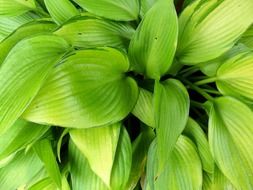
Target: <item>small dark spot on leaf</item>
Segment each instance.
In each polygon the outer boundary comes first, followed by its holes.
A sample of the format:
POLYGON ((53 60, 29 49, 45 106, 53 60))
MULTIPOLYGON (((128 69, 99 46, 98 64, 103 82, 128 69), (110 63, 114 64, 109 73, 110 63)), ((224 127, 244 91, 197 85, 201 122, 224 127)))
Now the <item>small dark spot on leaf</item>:
POLYGON ((82 33, 78 33, 78 35, 82 35, 82 33))
POLYGON ((157 40, 159 38, 156 37, 153 39, 157 40))

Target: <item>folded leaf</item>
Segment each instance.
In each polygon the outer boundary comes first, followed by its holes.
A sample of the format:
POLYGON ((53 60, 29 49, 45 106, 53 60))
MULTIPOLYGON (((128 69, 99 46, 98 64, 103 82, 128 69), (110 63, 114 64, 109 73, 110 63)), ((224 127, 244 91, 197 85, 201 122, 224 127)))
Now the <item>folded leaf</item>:
POLYGON ((154 123, 153 98, 153 94, 150 92, 142 88, 140 88, 140 90, 138 100, 133 110, 132 109, 132 114, 134 115, 140 120, 147 125, 151 127, 154 127, 154 123))
POLYGON ((177 42, 178 29, 177 16, 174 6, 171 2, 165 1, 159 1, 150 9, 138 27, 136 32, 131 40, 129 50, 129 54, 132 66, 134 70, 138 72, 143 73, 149 77, 154 79, 158 79, 167 72, 171 65, 173 60, 176 48, 177 42), (156 27, 161 26, 163 27, 156 27))
POLYGON ((66 127, 82 128, 86 128, 104 125, 114 123, 119 121, 126 117, 133 108, 138 98, 138 88, 136 82, 131 78, 125 75, 128 69, 129 65, 127 58, 124 54, 117 50, 110 48, 105 48, 101 49, 96 49, 77 51, 62 61, 62 63, 56 66, 44 85, 34 100, 27 109, 23 116, 25 118, 31 121, 42 123, 49 123, 55 125, 66 127))
POLYGON ((46 6, 50 14, 55 22, 60 25, 65 22, 74 17, 80 14, 79 12, 72 3, 68 0, 44 0, 46 6))
POLYGON ((247 102, 252 102, 253 98, 253 53, 240 53, 240 54, 233 57, 220 66, 217 72, 216 81, 217 87, 220 92, 225 95, 235 96, 236 97, 247 102))
POLYGON ((27 12, 36 8, 36 5, 34 0, 0 0, 0 16, 10 16, 19 15, 23 13, 27 12))
POLYGON ((252 152, 253 146, 253 138, 252 140, 253 132, 252 124, 253 122, 253 114, 249 107, 237 100, 233 98, 229 97, 222 97, 215 99, 212 107, 210 112, 209 121, 209 140, 211 152, 217 165, 222 172, 231 182, 237 189, 253 189, 253 156, 252 152))
POLYGON ((197 122, 190 118, 189 118, 186 126, 184 130, 183 134, 190 138, 196 145, 197 147, 198 153, 201 159, 203 168, 206 172, 213 173, 214 169, 214 161, 210 152, 209 145, 208 143, 207 138, 204 132, 198 124, 197 122))
POLYGON ((189 96, 187 91, 182 83, 174 79, 169 79, 163 82, 156 82, 155 86, 154 97, 154 103, 155 123, 157 135, 157 149, 159 157, 159 168, 160 172, 165 165, 176 143, 178 138, 184 129, 187 122, 189 111, 189 96))
POLYGON ((179 39, 177 52, 177 56, 182 63, 187 64, 196 64, 216 58, 229 50, 253 22, 253 1, 249 0, 221 0, 208 1, 204 0, 197 0, 183 11, 179 19, 179 39))
POLYGON ((0 136, 0 148, 1 146, 0 153, 0 160, 4 158, 21 149, 23 149, 28 145, 37 141, 40 137, 44 135, 47 130, 48 132, 49 127, 48 126, 44 126, 33 123, 31 123, 20 119, 15 122, 13 126, 0 136))
POLYGON ((55 64, 62 56, 67 50, 70 46, 61 38, 56 36, 50 35, 41 35, 33 37, 24 39, 17 44, 9 53, 1 67, 0 72, 0 133, 5 133, 3 132, 12 126, 17 119, 24 111, 34 97, 36 95, 44 80, 55 64))
POLYGON ((75 47, 88 48, 105 47, 103 46, 116 47, 125 47, 128 43, 134 32, 134 29, 130 25, 121 23, 117 23, 112 21, 108 21, 90 17, 82 17, 77 20, 70 21, 57 30, 55 34, 63 37, 70 43, 75 47))
POLYGON ((137 0, 126 0, 128 1, 122 0, 99 0, 95 1, 93 0, 74 0, 76 3, 80 5, 83 9, 87 10, 87 11, 99 16, 114 20, 127 21, 133 20, 137 19, 139 11, 139 1, 137 0))

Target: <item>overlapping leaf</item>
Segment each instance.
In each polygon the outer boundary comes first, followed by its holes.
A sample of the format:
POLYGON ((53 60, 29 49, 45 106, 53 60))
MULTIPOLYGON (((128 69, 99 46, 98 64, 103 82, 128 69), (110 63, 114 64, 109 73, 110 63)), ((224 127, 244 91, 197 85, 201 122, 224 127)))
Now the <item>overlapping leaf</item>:
POLYGON ((221 97, 214 100, 213 106, 210 112, 209 125, 209 138, 210 148, 213 156, 217 165, 222 172, 231 182, 237 189, 253 189, 253 155, 252 153, 253 141, 252 137, 253 133, 252 122, 253 124, 253 114, 251 110, 246 105, 235 99, 230 97, 221 97))
POLYGON ((32 121, 42 123, 48 123, 65 127, 86 128, 98 126, 119 121, 126 117, 133 108, 138 98, 138 88, 136 83, 132 78, 125 75, 129 66, 126 56, 119 51, 111 48, 104 48, 102 49, 84 50, 75 52, 55 68, 40 91, 37 96, 27 109, 23 116, 25 118, 32 121))
POLYGON ((149 77, 154 79, 158 79, 167 72, 171 65, 173 60, 177 42, 178 28, 177 17, 174 5, 168 1, 158 1, 148 12, 138 27, 136 32, 131 40, 129 50, 129 54, 132 66, 134 70, 140 73, 143 73, 149 77), (163 27, 156 27, 161 26, 163 27))
POLYGON ((0 0, 0 16, 12 16, 19 15, 23 13, 27 12, 36 8, 36 5, 34 0, 0 0))
POLYGON ((99 0, 95 1, 91 0, 74 0, 74 1, 87 11, 99 16, 114 20, 127 21, 133 20, 137 19, 139 11, 139 1, 137 0, 127 0, 129 1, 121 0, 99 0))
POLYGON ((174 147, 176 143, 178 138, 182 132, 185 127, 188 118, 189 110, 189 98, 188 93, 182 83, 175 79, 169 79, 161 83, 156 81, 155 87, 154 98, 155 124, 157 132, 157 149, 159 157, 159 170, 161 170, 165 165, 168 159, 170 154, 174 147))
POLYGON ((61 38, 56 36, 50 35, 41 35, 22 40, 11 50, 1 67, 0 74, 0 133, 2 133, 6 130, 13 125, 16 120, 24 111, 28 105, 37 93, 43 82, 54 65, 62 56, 67 50, 70 46, 61 38), (19 62, 17 65, 17 61, 19 62))
POLYGON ((253 22, 253 2, 250 0, 225 0, 221 1, 217 0, 211 1, 201 0, 197 0, 183 11, 179 19, 179 45, 177 51, 177 55, 180 61, 186 64, 195 64, 213 59, 221 55, 230 49, 240 37, 253 22))
POLYGON ((74 46, 84 48, 91 48, 107 46, 112 47, 124 47, 130 42, 128 42, 134 32, 134 30, 130 25, 121 23, 117 23, 112 21, 107 21, 95 18, 89 17, 82 17, 77 20, 72 21, 67 23, 55 32, 55 34, 64 37, 68 41, 74 46))

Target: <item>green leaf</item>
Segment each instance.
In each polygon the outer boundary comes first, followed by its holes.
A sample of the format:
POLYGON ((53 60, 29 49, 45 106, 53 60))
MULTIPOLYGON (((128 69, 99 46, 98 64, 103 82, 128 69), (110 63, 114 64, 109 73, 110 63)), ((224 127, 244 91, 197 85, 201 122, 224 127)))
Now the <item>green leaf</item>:
POLYGON ((153 127, 155 126, 154 122, 153 99, 153 94, 147 90, 140 88, 139 96, 136 104, 133 110, 132 109, 132 114, 138 118, 140 120, 147 125, 151 127, 153 127))
POLYGON ((249 0, 217 0, 211 1, 201 0, 197 0, 183 11, 179 19, 179 39, 177 52, 177 56, 182 63, 191 65, 207 61, 216 58, 229 50, 253 22, 253 1, 249 0))
POLYGON ((36 5, 34 0, 0 0, 0 16, 12 16, 19 15, 23 13, 27 12, 36 8, 36 5))
POLYGON ((48 139, 45 139, 38 141, 34 146, 35 151, 41 160, 45 165, 46 171, 47 169, 48 174, 59 188, 61 188, 62 184, 61 183, 61 175, 58 164, 57 165, 56 157, 54 154, 51 143, 48 139))
POLYGON ((31 121, 42 123, 49 123, 55 125, 66 127, 82 128, 86 128, 104 125, 114 123, 119 121, 126 117, 133 108, 138 98, 138 88, 136 82, 131 78, 125 75, 128 70, 129 64, 126 55, 117 50, 110 48, 105 48, 101 49, 96 49, 77 51, 67 58, 60 64, 55 67, 53 71, 40 91, 37 96, 27 109, 23 116, 25 118, 31 121))
POLYGON ((174 7, 171 2, 165 1, 159 1, 147 13, 142 21, 139 25, 136 32, 131 40, 129 50, 129 54, 132 66, 134 70, 140 73, 143 73, 149 77, 154 79, 158 79, 167 72, 171 65, 173 60, 176 48, 178 32, 178 28, 177 15, 174 7), (158 26, 164 26, 162 27, 156 27, 158 26))
POLYGON ((129 1, 121 0, 99 0, 95 1, 93 0, 74 0, 76 3, 80 5, 83 9, 87 10, 87 11, 99 16, 114 20, 124 21, 128 21, 137 19, 139 11, 139 1, 137 0, 127 0, 129 1))
POLYGON ((63 37, 71 44, 74 46, 84 48, 93 48, 106 46, 115 47, 125 47, 128 43, 134 32, 134 29, 128 24, 110 21, 89 17, 82 17, 77 20, 70 21, 57 30, 55 34, 63 37))
POLYGON ((209 140, 211 152, 218 167, 237 189, 253 189, 253 156, 252 152, 253 146, 253 138, 252 140, 253 132, 252 124, 253 122, 253 114, 249 107, 237 100, 233 98, 229 97, 222 97, 215 99, 212 107, 210 112, 209 121, 209 140))
POLYGON ((53 181, 50 177, 46 177, 48 178, 45 178, 39 181, 28 189, 29 190, 56 190, 57 188, 57 187, 53 181))
POLYGON ((111 174, 112 170, 118 142, 120 133, 121 126, 120 122, 116 124, 96 128, 71 130, 70 133, 71 138, 76 145, 87 159, 91 168, 95 174, 99 176, 108 187, 110 187, 111 174))
POLYGON ((70 172, 72 185, 72 189, 75 190, 85 190, 83 189, 92 190, 109 190, 109 189, 98 176, 94 173, 90 167, 89 163, 80 150, 76 147, 74 143, 70 140, 69 147, 70 170, 70 172))
POLYGON ((253 26, 251 26, 242 36, 239 41, 241 43, 242 43, 252 50, 253 50, 253 26))
POLYGON ((156 0, 140 0, 141 5, 140 14, 142 18, 143 18, 148 11, 149 10, 151 9, 153 5, 158 1, 156 0))
POLYGON ((156 82, 155 86, 154 95, 154 103, 155 123, 157 135, 157 152, 159 156, 159 168, 160 172, 165 165, 168 159, 170 154, 174 147, 176 143, 178 138, 183 131, 187 122, 189 111, 189 106, 190 102, 188 93, 186 89, 182 83, 175 79, 169 79, 163 82, 156 82))
POLYGON ((79 12, 72 3, 68 0, 44 0, 46 6, 51 16, 56 23, 60 25, 64 23, 73 17, 77 16, 80 14, 79 12))
POLYGON ((43 82, 54 65, 62 56, 70 46, 61 38, 56 36, 50 35, 41 35, 36 37, 27 38, 19 42, 9 53, 1 67, 0 74, 0 133, 2 133, 14 124, 17 119, 24 111, 34 97, 37 93, 43 82), (19 64, 16 64, 18 60, 19 64))
POLYGON ((24 24, 11 33, 7 38, 0 43, 0 50, 1 48, 0 55, 0 64, 2 63, 12 48, 21 40, 32 35, 47 32, 51 32, 56 26, 53 22, 47 21, 45 21, 41 20, 43 21, 38 21, 30 22, 26 24, 24 24))
POLYGON ((154 163, 158 161, 158 154, 156 154, 157 149, 156 147, 156 143, 154 143, 148 154, 148 160, 147 171, 148 179, 147 177, 149 188, 152 190, 157 190, 164 189, 168 187, 171 189, 198 190, 202 190, 202 173, 201 162, 199 157, 195 146, 192 141, 185 136, 181 135, 178 139, 175 148, 172 152, 167 162, 166 166, 160 175, 155 175, 149 174, 157 170, 157 164, 154 163))
POLYGON ((223 64, 220 66, 217 72, 216 78, 216 82, 218 90, 223 94, 226 95, 234 96, 238 98, 247 102, 252 102, 253 98, 253 53, 249 52, 251 53, 241 53, 229 59, 223 64))
POLYGON ((201 128, 198 123, 191 118, 189 118, 186 126, 183 132, 183 134, 190 138, 196 145, 197 147, 198 153, 201 159, 203 168, 206 172, 213 173, 214 169, 214 161, 210 152, 209 145, 207 139, 207 138, 204 132, 201 128))
POLYGON ((42 163, 35 153, 33 151, 29 151, 29 152, 25 154, 24 151, 20 151, 22 152, 17 153, 14 158, 9 164, 2 168, 0 168, 0 185, 1 189, 11 190, 18 189, 21 187, 26 188, 40 180, 46 176, 45 170, 42 163))
POLYGON ((44 126, 33 123, 31 123, 20 119, 15 122, 13 126, 0 136, 0 148, 1 146, 0 153, 0 160, 6 157, 19 150, 26 148, 26 146, 37 141, 38 139, 42 137, 49 128, 48 126, 44 126))

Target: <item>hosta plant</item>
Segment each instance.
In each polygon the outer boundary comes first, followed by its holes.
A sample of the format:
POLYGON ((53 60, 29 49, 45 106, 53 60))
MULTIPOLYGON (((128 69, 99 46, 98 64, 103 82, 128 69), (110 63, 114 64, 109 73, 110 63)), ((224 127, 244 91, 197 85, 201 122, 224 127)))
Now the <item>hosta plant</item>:
POLYGON ((253 0, 73 0, 0 0, 0 190, 141 190, 253 190, 253 16, 253 0))

